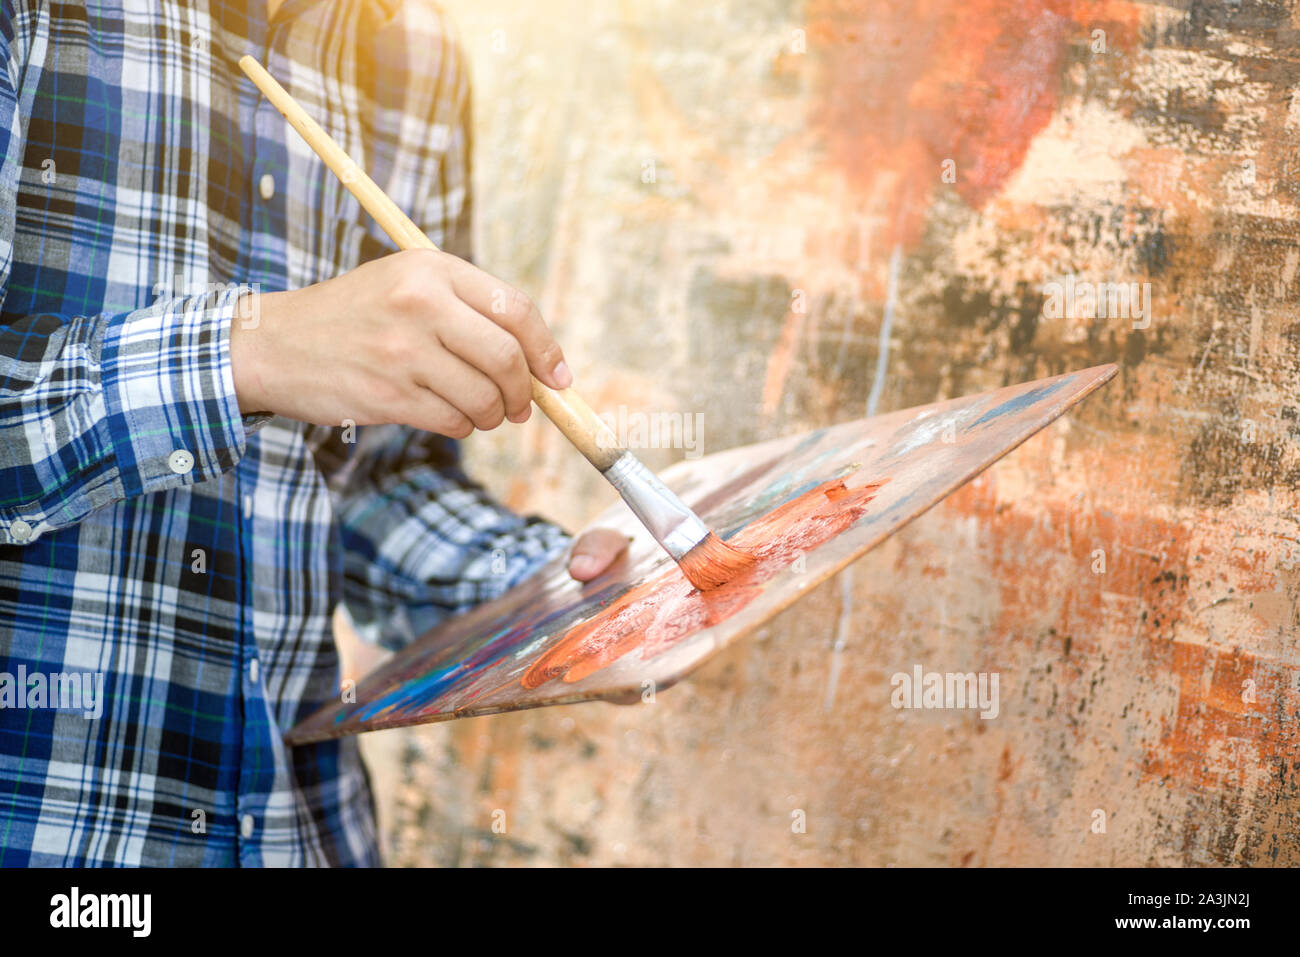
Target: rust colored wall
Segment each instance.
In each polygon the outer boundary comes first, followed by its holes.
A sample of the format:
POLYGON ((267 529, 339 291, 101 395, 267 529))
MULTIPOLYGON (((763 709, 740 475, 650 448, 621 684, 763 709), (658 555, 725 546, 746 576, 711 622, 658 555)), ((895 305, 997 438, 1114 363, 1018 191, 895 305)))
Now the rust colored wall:
MULTIPOLYGON (((1300 11, 1288 3, 1119 3, 839 0, 526 5, 454 0, 477 80, 478 246, 482 265, 531 289, 563 339, 580 384, 600 409, 703 413, 704 452, 1104 362, 1123 366, 1114 384, 862 561, 651 705, 558 708, 368 736, 392 863, 885 864, 1300 864, 1297 763, 1300 656, 1297 651, 1300 322, 1295 315, 1300 248, 1300 11), (889 677, 916 664, 938 671, 998 671, 1002 713, 894 710, 889 677), (1150 321, 1054 312, 1048 282, 1150 283, 1150 321), (493 811, 505 811, 506 833, 492 832, 493 811)), ((614 498, 543 421, 473 440, 472 463, 512 503, 577 525, 614 498)), ((683 451, 649 450, 642 457, 661 468, 683 451)))

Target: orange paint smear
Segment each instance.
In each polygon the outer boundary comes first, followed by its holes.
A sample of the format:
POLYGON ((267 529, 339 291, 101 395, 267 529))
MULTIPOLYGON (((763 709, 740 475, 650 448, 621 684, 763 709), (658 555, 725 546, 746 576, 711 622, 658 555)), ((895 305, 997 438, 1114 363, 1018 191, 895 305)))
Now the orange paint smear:
POLYGON ((794 560, 856 524, 883 482, 878 482, 853 489, 846 488, 842 478, 822 484, 750 523, 727 542, 754 556, 754 566, 733 581, 704 593, 694 588, 674 566, 628 591, 597 617, 573 628, 520 678, 523 688, 536 688, 557 676, 574 683, 601 669, 639 646, 645 657, 655 656, 682 638, 732 617, 760 595, 763 583, 789 568, 794 560))
MULTIPOLYGON (((1263 564, 1215 547, 1208 552, 1222 569, 1236 567, 1237 574, 1218 581, 1220 588, 1189 591, 1189 575, 1195 576, 1195 533, 1187 520, 1163 520, 1142 507, 1114 511, 1042 495, 1030 507, 1006 507, 995 479, 987 472, 950 496, 943 506, 950 514, 974 520, 985 538, 979 553, 989 555, 988 579, 998 584, 998 614, 983 643, 988 667, 1016 670, 1030 653, 1033 663, 1052 656, 1052 667, 1030 697, 1052 703, 1039 719, 1053 721, 1060 714, 1097 716, 1089 720, 1072 717, 1061 731, 1086 748, 1105 735, 1110 720, 1140 741, 1140 774, 1206 793, 1236 793, 1293 762, 1297 738, 1292 724, 1269 717, 1300 712, 1300 671, 1289 661, 1241 647, 1211 647, 1214 638, 1197 619, 1231 582, 1239 595, 1250 596, 1245 582, 1273 584, 1263 564), (1124 674, 1113 690, 1105 680, 1108 660, 1124 674), (1177 697, 1171 713, 1149 710, 1153 700, 1163 704, 1171 693, 1177 697), (1105 545, 1105 573, 1093 572, 1096 549, 1105 545), (1114 635, 1132 635, 1123 650, 1115 651, 1114 635), (995 547, 998 542, 1017 542, 1015 549, 995 547), (1253 698, 1243 698, 1249 680, 1253 698)), ((1252 633, 1248 610, 1232 624, 1232 642, 1265 641, 1269 633, 1290 623, 1261 622, 1252 633)), ((1128 481, 1133 464, 1095 465, 1098 476, 1109 467, 1112 483, 1128 481)))
POLYGON ((888 0, 807 0, 808 41, 819 65, 820 104, 814 121, 825 133, 829 156, 886 227, 883 246, 911 246, 919 239, 934 190, 955 189, 972 208, 981 208, 1020 169, 1031 143, 1057 110, 1069 45, 1087 49, 1094 29, 1103 27, 1110 49, 1136 47, 1141 7, 1119 0, 927 0, 919 5, 888 0), (952 160, 956 177, 949 186, 941 181, 941 163, 952 160))

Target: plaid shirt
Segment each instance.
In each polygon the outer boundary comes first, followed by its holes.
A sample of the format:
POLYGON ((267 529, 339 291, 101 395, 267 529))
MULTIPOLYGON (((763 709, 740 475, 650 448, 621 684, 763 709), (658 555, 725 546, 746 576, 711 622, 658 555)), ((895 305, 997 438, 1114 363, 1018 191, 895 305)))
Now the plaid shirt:
POLYGON ((354 739, 287 750, 280 734, 339 692, 330 615, 340 600, 363 635, 395 647, 447 616, 497 595, 566 547, 562 530, 499 507, 460 471, 455 442, 402 428, 311 427, 279 418, 240 417, 227 349, 238 283, 273 292, 318 282, 392 250, 390 243, 236 66, 241 54, 255 55, 443 248, 466 256, 469 233, 469 97, 463 58, 435 7, 410 0, 287 0, 268 25, 264 0, 92 0, 84 4, 0 0, 0 287, 0 863, 7 865, 370 864, 377 860, 372 800, 354 739), (103 684, 97 717, 88 698, 71 708, 70 675, 103 684))

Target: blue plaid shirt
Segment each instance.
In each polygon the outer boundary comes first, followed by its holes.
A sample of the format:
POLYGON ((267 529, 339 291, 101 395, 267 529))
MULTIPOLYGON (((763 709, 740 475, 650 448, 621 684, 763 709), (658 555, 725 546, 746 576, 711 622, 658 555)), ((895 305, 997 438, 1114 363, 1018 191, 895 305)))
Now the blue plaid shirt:
POLYGON ((401 428, 323 428, 265 416, 240 416, 227 352, 235 299, 247 285, 271 292, 318 282, 391 251, 390 243, 236 66, 241 54, 254 54, 444 249, 469 254, 469 96, 464 61, 436 7, 412 0, 287 0, 268 25, 264 1, 168 0, 61 3, 0 0, 0 296, 0 863, 7 865, 370 864, 377 860, 372 800, 354 739, 286 749, 282 732, 340 692, 330 617, 340 599, 362 634, 396 647, 441 619, 499 594, 566 546, 562 530, 501 508, 461 472, 454 442, 401 428))

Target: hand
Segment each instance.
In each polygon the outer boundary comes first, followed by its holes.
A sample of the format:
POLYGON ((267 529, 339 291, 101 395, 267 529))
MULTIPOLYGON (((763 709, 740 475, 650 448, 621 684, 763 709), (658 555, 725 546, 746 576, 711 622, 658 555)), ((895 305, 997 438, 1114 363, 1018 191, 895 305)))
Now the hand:
POLYGON ((625 552, 630 542, 626 535, 609 528, 596 528, 583 533, 575 542, 571 551, 568 567, 569 573, 575 580, 586 582, 600 576, 625 552))
POLYGON ((456 257, 439 251, 419 249, 395 253, 303 290, 243 296, 232 326, 230 346, 235 389, 242 413, 271 412, 318 425, 403 424, 457 438, 499 426, 504 419, 519 423, 531 417, 532 375, 556 390, 573 384, 562 353, 535 306, 523 293, 456 257))

